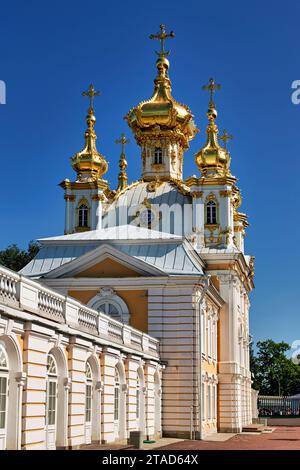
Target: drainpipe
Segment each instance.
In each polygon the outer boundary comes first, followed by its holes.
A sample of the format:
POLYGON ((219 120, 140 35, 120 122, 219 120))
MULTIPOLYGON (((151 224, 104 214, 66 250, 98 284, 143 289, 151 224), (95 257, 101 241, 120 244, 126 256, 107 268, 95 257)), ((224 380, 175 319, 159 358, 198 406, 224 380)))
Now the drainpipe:
POLYGON ((199 414, 198 412, 199 420, 199 440, 203 440, 202 425, 202 338, 201 325, 202 307, 202 303, 205 296, 210 285, 210 274, 204 280, 203 287, 199 303, 199 313, 198 330, 199 346, 199 350, 200 360, 199 365, 198 388, 198 398, 199 414))

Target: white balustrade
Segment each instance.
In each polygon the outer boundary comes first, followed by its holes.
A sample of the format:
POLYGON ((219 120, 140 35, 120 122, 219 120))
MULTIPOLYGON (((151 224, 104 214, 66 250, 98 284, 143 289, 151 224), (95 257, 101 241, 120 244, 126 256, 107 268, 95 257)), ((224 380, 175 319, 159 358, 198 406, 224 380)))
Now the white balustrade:
POLYGON ((5 301, 11 304, 15 304, 18 302, 17 293, 17 284, 19 280, 19 275, 18 275, 12 271, 1 268, 0 271, 0 299, 5 302, 5 301))
POLYGON ((122 340, 123 334, 122 332, 123 326, 122 324, 116 321, 110 320, 109 319, 108 328, 108 335, 118 340, 122 340))
POLYGON ((88 308, 83 304, 72 298, 61 295, 55 291, 43 286, 40 282, 34 281, 5 268, 0 266, 0 304, 14 307, 25 312, 32 313, 51 320, 55 322, 64 323, 73 328, 85 331, 117 344, 122 344, 126 347, 137 349, 153 355, 157 356, 159 351, 159 341, 129 326, 115 320, 101 312, 88 308))
POLYGON ((97 311, 84 307, 80 307, 78 313, 78 324, 86 329, 91 330, 98 331, 98 317, 99 315, 97 311))
POLYGON ((65 321, 64 320, 64 303, 65 297, 48 290, 49 289, 40 288, 38 295, 38 304, 39 312, 45 313, 48 316, 61 322, 65 321))

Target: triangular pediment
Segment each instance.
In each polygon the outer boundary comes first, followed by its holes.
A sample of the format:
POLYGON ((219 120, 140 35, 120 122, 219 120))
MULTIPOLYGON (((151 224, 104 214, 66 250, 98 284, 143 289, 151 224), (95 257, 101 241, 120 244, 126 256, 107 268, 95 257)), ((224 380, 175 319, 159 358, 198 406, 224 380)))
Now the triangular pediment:
POLYGON ((130 277, 141 276, 141 273, 135 270, 120 262, 115 260, 108 256, 101 261, 85 269, 74 276, 78 278, 83 277, 95 278, 104 277, 111 277, 109 278, 118 277, 130 277))
POLYGON ((63 278, 67 277, 86 278, 113 278, 149 276, 157 276, 166 275, 166 273, 155 267, 141 260, 122 252, 111 245, 104 244, 73 260, 49 272, 45 277, 50 278, 63 278))

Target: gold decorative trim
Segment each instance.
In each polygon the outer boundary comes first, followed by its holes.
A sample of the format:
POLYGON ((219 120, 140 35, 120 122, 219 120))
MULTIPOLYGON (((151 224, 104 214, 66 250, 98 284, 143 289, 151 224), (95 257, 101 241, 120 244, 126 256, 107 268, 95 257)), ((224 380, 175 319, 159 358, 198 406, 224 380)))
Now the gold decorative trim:
POLYGON ((94 201, 103 201, 101 202, 105 201, 105 196, 102 194, 95 194, 97 195, 93 195, 91 199, 94 201))
POLYGON ((65 200, 68 201, 73 201, 71 202, 75 201, 76 197, 75 195, 65 194, 64 197, 65 200))
POLYGON ((221 197, 230 197, 232 193, 232 191, 230 190, 220 190, 219 193, 221 197))
POLYGON ((203 195, 203 191, 194 191, 189 194, 193 197, 191 198, 201 198, 203 195))

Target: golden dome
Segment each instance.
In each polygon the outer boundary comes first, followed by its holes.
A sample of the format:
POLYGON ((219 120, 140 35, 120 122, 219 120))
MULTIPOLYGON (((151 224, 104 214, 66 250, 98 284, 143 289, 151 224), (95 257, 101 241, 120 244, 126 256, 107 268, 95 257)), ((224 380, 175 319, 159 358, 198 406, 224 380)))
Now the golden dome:
POLYGON ((86 118, 87 126, 88 126, 85 132, 85 144, 83 149, 72 157, 71 158, 71 162, 73 169, 77 172, 79 181, 93 181, 101 178, 108 170, 108 164, 103 155, 96 149, 96 141, 97 137, 94 128, 96 122, 96 118, 94 114, 93 103, 93 98, 99 95, 99 92, 96 92, 92 84, 90 85, 89 90, 83 93, 84 96, 88 96, 90 100, 90 105, 88 110, 88 114, 86 118))
POLYGON ((156 63, 158 73, 154 81, 155 86, 153 95, 149 100, 143 101, 129 111, 125 118, 135 134, 141 131, 152 131, 156 129, 163 131, 171 130, 175 131, 179 134, 181 134, 183 146, 188 149, 188 142, 193 139, 198 130, 194 122, 192 113, 189 107, 176 101, 171 95, 171 83, 168 75, 169 63, 165 53, 160 53, 156 63))
POLYGON ((206 131, 207 137, 207 141, 205 145, 195 156, 195 161, 198 167, 201 172, 202 176, 231 176, 230 171, 230 155, 226 148, 221 147, 218 141, 218 135, 219 131, 215 121, 217 117, 217 111, 212 98, 212 94, 216 89, 220 88, 220 85, 216 85, 211 78, 209 84, 202 88, 210 91, 211 94, 207 115, 209 122, 206 131))

